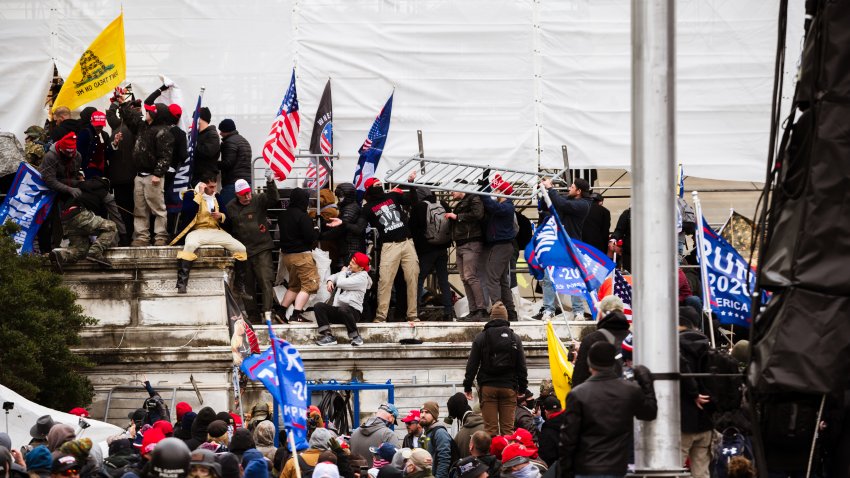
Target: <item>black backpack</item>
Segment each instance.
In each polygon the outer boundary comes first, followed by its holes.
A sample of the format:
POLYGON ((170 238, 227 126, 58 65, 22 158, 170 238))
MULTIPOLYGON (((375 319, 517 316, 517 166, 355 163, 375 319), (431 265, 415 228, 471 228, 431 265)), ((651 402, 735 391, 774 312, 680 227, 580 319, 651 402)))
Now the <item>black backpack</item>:
POLYGON ((300 453, 297 456, 298 462, 300 469, 301 478, 312 478, 313 472, 315 467, 308 464, 306 462, 302 457, 300 453))
POLYGON ((737 376, 729 376, 709 377, 705 378, 703 383, 707 387, 718 412, 739 410, 742 399, 742 388, 744 378, 739 369, 738 361, 725 351, 719 350, 709 350, 706 359, 705 372, 723 374, 737 374, 737 376))
POLYGON ((518 347, 515 333, 508 327, 495 327, 485 330, 483 352, 481 369, 487 374, 492 375, 511 373, 515 370, 518 347))
MULTIPOLYGON (((446 432, 448 436, 451 450, 450 469, 449 476, 452 477, 452 472, 456 473, 455 468, 456 463, 461 459, 458 445, 448 432, 447 430, 446 432)), ((429 443, 428 446, 432 449, 427 451, 432 452, 433 459, 432 466, 432 470, 436 470, 439 463, 439 459, 436 453, 434 437, 439 427, 434 427, 427 435, 429 443)))

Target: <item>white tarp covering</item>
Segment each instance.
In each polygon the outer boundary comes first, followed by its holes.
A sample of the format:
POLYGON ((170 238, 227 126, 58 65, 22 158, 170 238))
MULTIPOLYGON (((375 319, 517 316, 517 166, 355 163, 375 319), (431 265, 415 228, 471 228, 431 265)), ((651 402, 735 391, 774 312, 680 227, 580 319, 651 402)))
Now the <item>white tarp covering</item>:
POLYGON ((49 415, 53 418, 54 422, 71 425, 76 431, 78 438, 90 438, 94 444, 102 444, 108 437, 124 432, 120 428, 114 425, 92 419, 84 419, 90 426, 83 430, 79 425, 79 417, 70 414, 57 411, 37 404, 26 399, 5 386, 0 385, 0 401, 14 403, 14 407, 7 416, 0 416, 0 430, 5 431, 6 417, 8 417, 8 431, 14 448, 18 449, 31 441, 30 430, 40 416, 49 415))
MULTIPOLYGON (((138 0, 124 2, 129 80, 142 95, 159 86, 158 73, 167 75, 183 88, 186 111, 193 107, 199 87, 206 86, 205 104, 211 108, 214 124, 230 116, 258 154, 288 84, 292 65, 296 65, 303 127, 299 143, 308 147, 311 121, 326 79, 332 78, 335 150, 341 153, 335 180, 351 178, 358 150, 378 110, 395 87, 392 124, 380 172, 418 151, 415 130, 424 130, 426 155, 435 159, 454 159, 505 167, 562 166, 560 145, 568 144, 573 167, 629 168, 630 156, 630 2, 626 0, 302 0, 247 2, 212 0, 138 0)), ((677 0, 677 152, 687 175, 721 179, 763 180, 767 145, 778 5, 774 2, 730 2, 723 0, 677 0)), ((0 62, 0 130, 11 130, 23 137, 24 128, 45 118, 42 103, 54 58, 61 74, 67 74, 85 47, 119 12, 121 2, 98 0, 3 0, 0 4, 0 35, 5 49, 0 62)), ((786 84, 790 89, 802 38, 803 0, 792 0, 790 8, 786 84)))

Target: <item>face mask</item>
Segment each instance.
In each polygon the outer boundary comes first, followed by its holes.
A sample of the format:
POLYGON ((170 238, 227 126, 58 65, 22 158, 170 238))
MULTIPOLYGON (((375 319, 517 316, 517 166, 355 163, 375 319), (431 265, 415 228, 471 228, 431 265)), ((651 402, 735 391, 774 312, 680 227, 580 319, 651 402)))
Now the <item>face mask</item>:
POLYGON ((515 478, 536 478, 540 476, 539 472, 535 466, 530 464, 518 470, 511 473, 515 478))

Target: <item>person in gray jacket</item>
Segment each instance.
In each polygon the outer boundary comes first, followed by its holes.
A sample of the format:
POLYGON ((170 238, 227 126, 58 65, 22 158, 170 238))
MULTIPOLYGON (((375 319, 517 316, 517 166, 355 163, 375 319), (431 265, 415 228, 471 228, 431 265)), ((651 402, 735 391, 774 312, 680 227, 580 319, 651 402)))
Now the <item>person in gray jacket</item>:
POLYGON ((398 415, 398 410, 393 404, 387 403, 383 403, 379 407, 374 417, 370 418, 359 427, 353 431, 349 442, 351 455, 359 455, 364 457, 367 463, 368 468, 372 468, 373 464, 372 461, 373 453, 369 451, 370 447, 378 447, 383 443, 390 443, 398 447, 398 438, 395 434, 389 427, 396 422, 398 415))
POLYGON ((365 292, 373 285, 368 273, 369 269, 369 258, 365 253, 355 252, 352 257, 348 267, 343 267, 341 271, 328 277, 326 284, 328 292, 334 293, 333 306, 322 302, 314 304, 314 311, 320 336, 316 343, 321 346, 338 344, 336 338, 331 334, 330 323, 345 324, 352 346, 358 346, 364 344, 356 325, 361 316, 365 292))

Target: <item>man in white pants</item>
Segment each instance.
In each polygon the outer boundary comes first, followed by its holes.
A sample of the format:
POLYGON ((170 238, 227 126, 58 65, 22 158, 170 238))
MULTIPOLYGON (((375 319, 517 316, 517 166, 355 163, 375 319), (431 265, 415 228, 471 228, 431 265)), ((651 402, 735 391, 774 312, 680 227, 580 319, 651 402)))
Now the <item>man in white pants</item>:
POLYGON ((236 260, 235 264, 236 282, 240 284, 244 283, 247 255, 245 246, 221 228, 226 220, 225 214, 221 213, 218 200, 219 195, 215 193, 217 183, 214 177, 203 178, 193 190, 184 192, 181 214, 181 231, 170 244, 174 245, 185 236, 184 249, 177 254, 178 264, 177 285, 178 293, 185 295, 192 263, 198 258, 195 252, 198 247, 205 245, 219 245, 228 250, 236 260))

